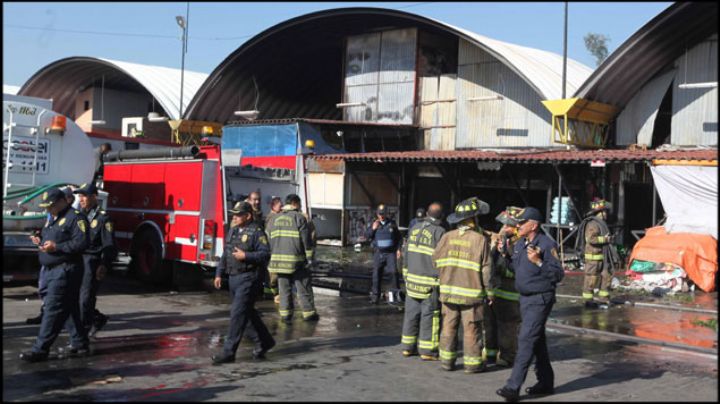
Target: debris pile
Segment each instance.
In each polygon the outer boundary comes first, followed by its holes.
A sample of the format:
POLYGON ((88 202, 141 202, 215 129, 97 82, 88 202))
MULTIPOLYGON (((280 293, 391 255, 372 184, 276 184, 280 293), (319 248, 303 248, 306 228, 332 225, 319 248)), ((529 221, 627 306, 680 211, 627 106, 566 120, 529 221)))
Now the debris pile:
POLYGON ((642 290, 660 296, 667 294, 671 295, 680 292, 694 291, 694 285, 688 278, 687 272, 681 267, 676 264, 668 262, 664 263, 658 263, 650 261, 636 260, 632 261, 628 271, 626 284, 620 286, 623 288, 633 290, 642 290))

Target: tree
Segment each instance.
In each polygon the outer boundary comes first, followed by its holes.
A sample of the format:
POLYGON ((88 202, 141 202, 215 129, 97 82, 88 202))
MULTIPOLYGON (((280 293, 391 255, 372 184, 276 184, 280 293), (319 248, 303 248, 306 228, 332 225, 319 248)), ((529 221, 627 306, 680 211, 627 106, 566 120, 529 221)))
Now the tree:
POLYGON ((586 48, 596 59, 596 66, 599 66, 605 59, 608 55, 608 49, 606 43, 610 41, 609 37, 602 34, 593 33, 589 33, 584 36, 584 40, 586 48))

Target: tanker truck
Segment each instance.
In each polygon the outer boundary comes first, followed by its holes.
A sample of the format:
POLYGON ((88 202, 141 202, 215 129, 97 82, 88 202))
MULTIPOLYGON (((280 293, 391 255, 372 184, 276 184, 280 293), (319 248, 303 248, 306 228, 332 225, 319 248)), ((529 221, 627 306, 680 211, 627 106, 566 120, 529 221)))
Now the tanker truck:
POLYGON ((92 180, 97 160, 90 139, 72 120, 51 110, 49 106, 27 100, 13 100, 3 97, 3 153, 2 157, 3 191, 3 281, 34 279, 37 275, 37 247, 31 243, 29 236, 43 227, 46 220, 46 212, 38 206, 44 192, 54 187, 83 184, 92 180))

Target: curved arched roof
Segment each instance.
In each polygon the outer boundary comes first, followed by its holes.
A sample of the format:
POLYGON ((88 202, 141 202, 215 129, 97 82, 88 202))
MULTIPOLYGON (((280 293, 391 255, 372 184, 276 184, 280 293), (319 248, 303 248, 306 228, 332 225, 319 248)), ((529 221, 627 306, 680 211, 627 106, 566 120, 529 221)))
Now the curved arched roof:
MULTIPOLYGON (((48 64, 33 75, 20 89, 18 94, 22 95, 53 99, 54 109, 58 112, 69 116, 73 111, 76 94, 92 85, 100 85, 101 76, 105 76, 105 87, 130 91, 150 93, 171 119, 179 119, 180 81, 182 72, 178 69, 138 64, 94 57, 69 57, 48 64)), ((187 106, 208 76, 208 74, 184 70, 183 109, 187 106)))
POLYGON ((609 104, 623 108, 635 94, 650 80, 685 52, 717 31, 718 21, 718 6, 716 2, 676 2, 647 23, 627 40, 602 63, 576 92, 575 96, 609 104))
MULTIPOLYGON (((521 77, 544 99, 560 99, 562 90, 562 56, 488 38, 432 19, 401 11, 378 8, 339 8, 312 13, 291 19, 267 29, 249 40, 232 53, 214 70, 198 92, 185 113, 185 118, 225 122, 231 118, 234 109, 252 109, 255 96, 255 89, 249 75, 265 75, 265 86, 286 89, 296 100, 286 101, 280 106, 268 101, 267 95, 263 106, 263 89, 260 89, 261 119, 287 118, 280 114, 289 113, 296 117, 338 118, 335 106, 313 105, 300 106, 303 95, 312 90, 326 91, 335 102, 339 102, 341 88, 327 88, 327 77, 342 77, 343 40, 346 36, 384 29, 402 28, 414 26, 430 31, 459 37, 469 41, 501 61, 521 77), (300 83, 284 80, 282 74, 289 69, 303 69, 309 83, 300 83), (291 62, 287 58, 275 66, 268 62, 268 53, 278 56, 285 52, 298 57, 291 62), (306 92, 290 88, 294 86, 304 87, 306 92), (258 68, 259 63, 268 63, 262 68, 258 68), (246 93, 253 95, 243 101, 246 93), (322 116, 308 116, 315 113, 322 116)), ((568 58, 567 75, 567 93, 572 94, 591 73, 593 69, 568 58)))

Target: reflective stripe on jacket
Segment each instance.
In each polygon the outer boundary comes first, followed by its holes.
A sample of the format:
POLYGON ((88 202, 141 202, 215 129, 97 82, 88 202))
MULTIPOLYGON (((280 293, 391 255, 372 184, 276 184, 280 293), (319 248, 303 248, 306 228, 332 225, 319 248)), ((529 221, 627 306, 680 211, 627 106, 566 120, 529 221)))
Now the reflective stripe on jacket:
POLYGON ((494 291, 489 288, 491 284, 492 270, 490 250, 490 240, 488 236, 475 230, 464 227, 460 227, 443 235, 435 250, 432 258, 435 266, 439 272, 440 294, 440 301, 446 303, 469 305, 481 304, 487 295, 494 295, 494 291))
POLYGON ((445 229, 439 225, 439 220, 428 217, 417 222, 408 232, 408 239, 406 244, 403 249, 403 265, 402 272, 405 279, 406 291, 408 296, 418 299, 425 299, 430 297, 432 290, 432 286, 439 286, 438 274, 433 264, 432 256, 434 252, 435 247, 445 233, 445 229))
POLYGON ((302 268, 308 258, 312 259, 312 243, 310 231, 307 220, 303 214, 296 209, 289 208, 286 204, 281 213, 276 214, 268 223, 266 231, 270 239, 271 255, 267 270, 272 273, 286 274, 290 274, 294 273, 296 269, 302 268))

